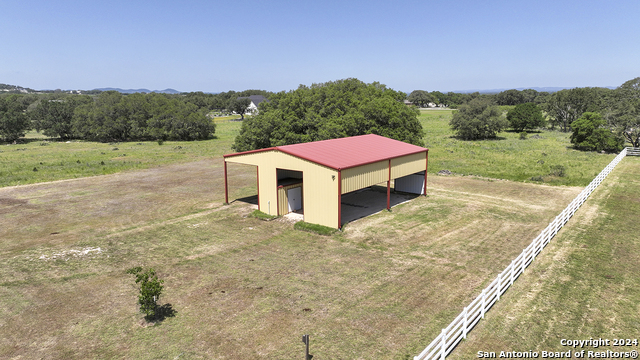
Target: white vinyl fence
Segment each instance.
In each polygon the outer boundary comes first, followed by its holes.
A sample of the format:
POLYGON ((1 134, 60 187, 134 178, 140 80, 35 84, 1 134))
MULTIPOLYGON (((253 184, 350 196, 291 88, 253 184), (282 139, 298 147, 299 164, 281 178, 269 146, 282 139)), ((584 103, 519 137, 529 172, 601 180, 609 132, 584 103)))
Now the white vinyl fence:
POLYGON ((602 171, 533 241, 530 245, 525 248, 522 253, 515 258, 507 268, 503 271, 458 315, 419 355, 414 357, 414 360, 435 359, 444 359, 462 339, 466 339, 468 332, 483 318, 485 314, 500 297, 524 271, 526 267, 534 261, 536 257, 586 200, 589 196, 615 167, 627 155, 627 147, 609 164, 602 171))

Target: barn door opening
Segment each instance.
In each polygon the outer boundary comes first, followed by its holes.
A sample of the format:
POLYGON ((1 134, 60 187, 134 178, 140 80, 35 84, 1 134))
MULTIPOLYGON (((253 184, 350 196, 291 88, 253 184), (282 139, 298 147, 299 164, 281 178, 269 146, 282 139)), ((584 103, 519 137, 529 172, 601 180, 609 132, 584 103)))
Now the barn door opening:
POLYGON ((302 207, 302 187, 297 187, 289 189, 288 189, 287 193, 288 201, 288 211, 290 212, 294 212, 301 209, 302 207))
POLYGON ((282 216, 292 212, 297 212, 298 214, 302 214, 304 200, 303 199, 303 173, 299 171, 284 169, 277 169, 277 178, 278 184, 277 188, 278 196, 278 215, 282 216))

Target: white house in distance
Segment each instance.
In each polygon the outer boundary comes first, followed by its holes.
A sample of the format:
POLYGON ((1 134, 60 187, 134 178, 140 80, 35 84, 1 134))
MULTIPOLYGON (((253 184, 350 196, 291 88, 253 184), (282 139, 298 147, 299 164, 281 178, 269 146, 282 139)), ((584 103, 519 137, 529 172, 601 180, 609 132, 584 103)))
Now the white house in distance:
POLYGON ((236 99, 243 99, 248 98, 251 102, 248 108, 246 109, 245 114, 257 114, 258 110, 258 106, 261 102, 265 101, 269 102, 269 100, 262 95, 250 95, 252 96, 244 97, 239 97, 236 99))

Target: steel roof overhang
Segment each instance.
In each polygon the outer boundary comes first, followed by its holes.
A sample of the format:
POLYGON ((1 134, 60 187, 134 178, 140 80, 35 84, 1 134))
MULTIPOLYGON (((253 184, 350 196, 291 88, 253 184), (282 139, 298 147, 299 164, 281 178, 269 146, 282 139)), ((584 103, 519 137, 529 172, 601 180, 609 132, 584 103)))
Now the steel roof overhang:
POLYGON ((275 150, 340 171, 346 169, 423 152, 428 152, 429 149, 373 134, 344 138, 332 139, 306 143, 288 145, 248 151, 224 155, 224 158, 248 154, 275 150))

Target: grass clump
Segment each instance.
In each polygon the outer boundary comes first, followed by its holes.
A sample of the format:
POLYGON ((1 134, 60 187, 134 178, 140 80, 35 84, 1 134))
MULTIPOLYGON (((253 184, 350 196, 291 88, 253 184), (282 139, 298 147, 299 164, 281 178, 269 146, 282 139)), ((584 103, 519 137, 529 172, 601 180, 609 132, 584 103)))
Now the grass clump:
POLYGON ((564 166, 562 165, 554 165, 550 168, 551 170, 550 175, 554 176, 563 177, 566 175, 566 170, 564 166))
POLYGON ((330 236, 338 230, 336 229, 321 225, 309 223, 301 221, 294 224, 294 229, 305 231, 321 235, 330 236))
POLYGON ((256 218, 261 220, 265 220, 267 221, 272 220, 278 217, 279 216, 271 215, 267 214, 259 210, 255 210, 248 216, 251 217, 256 218))
POLYGON ((526 140, 528 135, 529 134, 525 131, 523 131, 519 133, 519 139, 522 140, 526 140))

